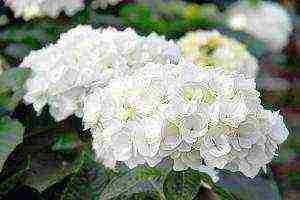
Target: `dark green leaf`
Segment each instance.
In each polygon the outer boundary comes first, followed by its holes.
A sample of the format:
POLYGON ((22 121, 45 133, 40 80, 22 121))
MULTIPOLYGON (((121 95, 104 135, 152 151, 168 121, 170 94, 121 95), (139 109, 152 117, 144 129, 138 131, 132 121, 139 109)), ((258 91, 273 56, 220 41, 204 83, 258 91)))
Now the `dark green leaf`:
POLYGON ((74 148, 78 146, 78 143, 79 139, 77 134, 64 133, 64 134, 59 135, 56 139, 54 144, 52 145, 51 149, 54 151, 70 151, 74 149, 74 148))
POLYGON ((199 199, 224 200, 234 200, 233 196, 225 190, 215 185, 215 184, 207 174, 195 170, 189 169, 188 170, 182 171, 176 172, 178 171, 172 171, 168 176, 165 181, 164 186, 164 193, 167 199, 168 200, 176 199, 181 200, 194 200, 199 199))
POLYGON ((14 121, 7 117, 2 117, 0 120, 0 172, 8 156, 14 149, 18 144, 22 142, 24 129, 22 125, 18 122, 14 121))
MULTIPOLYGON (((61 180, 66 176, 77 171, 81 167, 83 160, 84 153, 80 147, 81 146, 80 141, 78 137, 76 132, 59 132, 59 130, 51 140, 48 136, 48 148, 41 142, 47 138, 46 134, 40 141, 36 140, 36 147, 30 155, 30 159, 32 164, 31 168, 27 172, 28 176, 25 183, 30 186, 35 188, 40 191, 42 191, 61 180), (72 140, 66 140, 65 138, 68 138, 72 140), (41 146, 44 145, 44 147, 41 146)), ((33 138, 33 142, 38 136, 36 135, 33 138)), ((48 134, 52 134, 50 131, 48 134)))
POLYGON ((24 139, 23 143, 18 146, 8 159, 3 168, 2 176, 9 178, 15 176, 15 174, 20 172, 20 170, 24 170, 24 164, 30 162, 30 166, 24 171, 25 179, 23 175, 20 180, 16 180, 16 184, 20 182, 41 191, 58 182, 68 175, 77 171, 82 166, 82 155, 81 142, 77 136, 66 136, 69 135, 77 135, 75 131, 65 130, 64 126, 63 128, 51 129, 41 133, 28 136, 24 139), (68 138, 75 138, 72 145, 67 145, 69 149, 63 148, 58 148, 57 143, 62 136, 68 138), (56 145, 56 149, 52 147, 56 145))
POLYGON ((17 68, 12 68, 5 71, 4 72, 0 77, 0 107, 2 107, 8 110, 14 110, 14 109, 22 99, 23 96, 25 92, 24 91, 23 86, 26 80, 29 76, 30 75, 30 71, 29 69, 17 68))
POLYGON ((122 199, 127 198, 131 199, 132 195, 140 193, 145 193, 160 197, 160 199, 165 199, 163 192, 163 184, 165 179, 167 175, 171 169, 171 160, 163 160, 158 166, 154 168, 143 166, 139 166, 131 170, 125 168, 124 172, 119 176, 113 178, 110 182, 105 188, 101 195, 100 199, 116 199, 114 198, 122 199))
POLYGON ((84 153, 84 161, 82 166, 77 172, 72 174, 67 182, 65 190, 61 194, 59 199, 64 200, 93 200, 99 199, 101 192, 107 183, 109 182, 110 176, 112 174, 111 170, 106 169, 103 165, 93 160, 93 154, 88 148, 84 153))
POLYGON ((69 160, 63 157, 66 155, 60 155, 55 153, 45 152, 38 152, 30 158, 32 164, 31 168, 27 172, 27 178, 25 184, 37 189, 37 190, 42 191, 52 185, 61 180, 66 176, 79 169, 81 165, 81 157, 78 155, 72 155, 76 158, 69 160))
POLYGON ((18 171, 13 175, 7 178, 1 182, 0 187, 0 197, 5 195, 13 188, 18 185, 23 183, 26 178, 26 172, 30 167, 31 163, 30 160, 28 160, 25 167, 19 171, 18 171))
POLYGON ((175 171, 170 172, 164 183, 164 191, 165 195, 168 200, 174 199, 183 200, 191 200, 197 195, 198 191, 201 186, 201 182, 202 178, 201 174, 197 171, 190 169, 188 170, 179 172, 175 171))

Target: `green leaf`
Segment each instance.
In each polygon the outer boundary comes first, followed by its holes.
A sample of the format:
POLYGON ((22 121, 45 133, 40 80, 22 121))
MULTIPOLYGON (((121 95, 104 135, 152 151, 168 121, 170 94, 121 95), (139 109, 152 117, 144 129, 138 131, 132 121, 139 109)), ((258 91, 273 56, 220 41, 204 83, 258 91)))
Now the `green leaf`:
POLYGON ((111 170, 103 166, 101 163, 94 161, 94 156, 89 147, 85 152, 85 160, 80 170, 70 176, 68 180, 65 188, 58 199, 65 200, 83 200, 88 199, 92 200, 105 199, 126 199, 130 200, 137 199, 145 199, 149 200, 153 198, 153 195, 158 195, 163 196, 162 191, 162 186, 165 175, 169 171, 170 167, 166 162, 157 169, 140 166, 132 170, 128 169, 127 165, 119 165, 115 170, 111 170))
POLYGON ((92 155, 90 150, 85 151, 84 161, 82 166, 77 172, 72 174, 67 182, 65 190, 62 193, 59 199, 64 200, 83 200, 87 199, 90 200, 94 200, 99 199, 101 192, 105 186, 109 181, 112 172, 99 163, 93 160, 92 155))
POLYGON ((191 200, 197 195, 198 191, 201 186, 201 182, 202 178, 201 174, 197 171, 190 169, 188 170, 179 172, 175 171, 170 172, 164 183, 164 192, 167 199, 190 200, 191 200))
POLYGON ((40 192, 52 185, 60 181, 68 175, 77 171, 81 167, 83 160, 83 155, 82 144, 78 137, 76 132, 69 130, 65 127, 47 130, 38 134, 28 135, 24 140, 14 151, 5 164, 0 178, 7 179, 14 176, 21 171, 24 170, 24 163, 30 163, 30 166, 28 167, 20 178, 15 180, 15 184, 24 184, 34 188, 40 192), (68 145, 69 149, 63 148, 53 148, 53 146, 57 146, 57 142, 60 141, 61 136, 68 138, 76 138, 76 142, 73 139, 74 145, 68 145), (65 136, 67 135, 76 135, 74 136, 65 136))
POLYGON ((76 158, 68 161, 63 155, 59 155, 55 153, 45 152, 37 152, 33 157, 32 155, 30 159, 32 163, 31 168, 27 172, 27 176, 25 184, 34 188, 41 192, 42 191, 61 180, 66 176, 79 169, 81 165, 81 157, 77 155, 72 155, 76 158))
POLYGON ((8 192, 16 186, 22 184, 26 178, 26 171, 30 168, 30 164, 31 164, 29 160, 28 160, 25 167, 21 167, 23 168, 19 171, 18 171, 13 175, 7 178, 3 181, 1 182, 0 187, 0 194, 3 195, 7 194, 8 192))
POLYGON ((64 133, 64 134, 59 135, 56 139, 54 145, 53 143, 52 148, 51 146, 52 151, 72 151, 78 144, 79 139, 77 134, 64 133))
POLYGON ((3 57, 0 53, 0 75, 4 72, 2 71, 9 69, 10 66, 9 65, 7 61, 4 56, 3 57))
POLYGON ((180 200, 186 200, 207 199, 230 200, 236 199, 228 192, 222 188, 217 186, 206 173, 203 173, 196 170, 189 169, 184 171, 174 171, 170 172, 164 183, 164 193, 167 200, 177 199, 180 200))
POLYGON ((6 160, 9 155, 19 143, 21 143, 23 139, 23 135, 24 129, 22 125, 19 122, 11 120, 9 117, 2 117, 0 120, 0 172, 6 160))
POLYGON ((19 68, 12 68, 5 71, 4 72, 0 77, 0 107, 4 108, 10 111, 14 110, 14 109, 22 99, 23 96, 25 92, 23 88, 23 86, 26 80, 29 76, 30 75, 30 71, 29 69, 19 68))
POLYGON ((248 0, 249 4, 254 8, 255 8, 259 5, 260 1, 261 0, 248 0))
POLYGON ((99 199, 132 199, 132 195, 135 195, 141 193, 145 193, 157 196, 161 199, 165 199, 163 192, 163 184, 166 177, 169 172, 172 168, 171 161, 169 160, 164 160, 157 166, 153 168, 144 166, 142 165, 135 168, 131 170, 125 167, 125 170, 123 169, 120 175, 112 179, 107 186, 106 186, 99 199))
POLYGON ((86 5, 85 9, 82 10, 75 14, 72 18, 72 22, 76 24, 88 24, 90 22, 91 18, 92 11, 91 7, 87 6, 86 5))
MULTIPOLYGON (((46 189, 50 186, 62 180, 66 176, 75 172, 80 169, 83 163, 84 152, 81 148, 81 144, 76 132, 63 132, 57 131, 51 140, 48 136, 48 145, 42 142, 47 139, 47 134, 40 140, 35 139, 39 137, 36 134, 33 138, 35 144, 36 144, 32 152, 30 152, 30 160, 32 164, 29 170, 27 170, 27 176, 25 184, 34 188, 41 192, 46 189), (66 142, 64 138, 72 138, 72 140, 66 142), (61 143, 62 139, 66 143, 61 143)), ((49 135, 53 133, 48 132, 49 135)))

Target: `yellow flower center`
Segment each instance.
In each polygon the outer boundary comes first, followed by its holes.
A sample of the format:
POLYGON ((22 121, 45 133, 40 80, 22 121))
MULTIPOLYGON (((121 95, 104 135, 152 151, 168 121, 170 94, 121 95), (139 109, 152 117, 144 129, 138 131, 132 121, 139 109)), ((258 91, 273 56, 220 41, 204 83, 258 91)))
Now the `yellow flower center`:
POLYGON ((217 97, 218 96, 216 91, 210 88, 207 90, 207 91, 206 95, 203 97, 202 102, 212 105, 210 104, 214 103, 216 101, 217 97))
POLYGON ((168 104, 170 101, 167 95, 163 95, 162 97, 161 95, 160 102, 160 103, 164 104, 168 104))

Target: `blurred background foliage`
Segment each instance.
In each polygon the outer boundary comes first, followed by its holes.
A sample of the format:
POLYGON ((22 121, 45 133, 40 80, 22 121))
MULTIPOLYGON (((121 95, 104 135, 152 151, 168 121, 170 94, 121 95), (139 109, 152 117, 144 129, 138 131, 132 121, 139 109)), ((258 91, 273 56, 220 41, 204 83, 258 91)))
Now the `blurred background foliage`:
MULTIPOLYGON (((106 10, 93 8, 91 0, 87 0, 85 9, 70 17, 63 13, 56 19, 44 17, 31 20, 26 22, 20 18, 14 18, 12 11, 0 0, 0 162, 0 199, 18 199, 22 197, 26 199, 177 199, 232 199, 275 200, 279 199, 294 200, 300 199, 300 18, 300 2, 296 0, 287 0, 273 1, 279 3, 287 9, 291 15, 294 28, 289 40, 288 46, 284 48, 282 52, 276 54, 269 51, 263 42, 258 40, 246 33, 230 30, 226 25, 225 9, 232 4, 235 0, 194 0, 190 1, 164 0, 125 0, 115 6, 109 6, 106 10), (260 92, 263 105, 268 109, 276 110, 280 109, 285 118, 290 134, 287 141, 280 147, 280 154, 268 167, 267 173, 260 173, 255 179, 250 179, 238 174, 234 174, 224 171, 220 171, 220 181, 215 185, 207 175, 191 170, 180 172, 171 171, 171 163, 167 159, 156 168, 141 167, 131 170, 120 163, 116 170, 108 170, 94 160, 94 156, 91 150, 91 135, 87 132, 83 132, 80 119, 73 116, 57 124, 50 115, 46 108, 38 118, 31 105, 27 106, 21 101, 23 93, 23 84, 30 72, 16 67, 31 50, 39 49, 56 41, 60 34, 80 24, 89 24, 96 28, 101 27, 113 26, 120 30, 130 27, 134 28, 140 35, 146 35, 154 31, 171 39, 178 39, 189 31, 200 29, 215 29, 246 44, 249 50, 259 60, 260 68, 257 78, 257 87, 260 92)), ((249 0, 255 3, 259 0, 249 0)))

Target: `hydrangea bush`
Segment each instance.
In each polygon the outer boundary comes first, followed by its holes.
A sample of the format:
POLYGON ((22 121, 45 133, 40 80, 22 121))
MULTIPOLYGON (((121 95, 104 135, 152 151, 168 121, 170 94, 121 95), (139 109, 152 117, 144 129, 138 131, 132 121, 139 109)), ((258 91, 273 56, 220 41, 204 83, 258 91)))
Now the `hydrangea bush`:
POLYGON ((93 148, 97 158, 110 168, 114 168, 117 161, 124 161, 130 169, 144 163, 154 168, 165 156, 174 159, 173 169, 181 171, 190 168, 208 173, 217 181, 215 168, 241 172, 249 177, 255 177, 261 168, 265 168, 275 155, 279 144, 285 141, 289 133, 279 112, 266 111, 261 105, 259 92, 256 90, 255 73, 258 67, 256 61, 241 44, 216 32, 201 31, 189 33, 178 41, 168 40, 154 33, 143 38, 130 28, 120 32, 113 28, 101 29, 93 29, 89 26, 81 25, 61 35, 57 43, 31 53, 22 62, 21 67, 31 68, 33 73, 26 83, 26 92, 24 99, 26 103, 32 103, 38 114, 47 103, 50 107, 50 112, 57 122, 73 114, 82 117, 84 128, 91 131, 93 138, 93 148))

